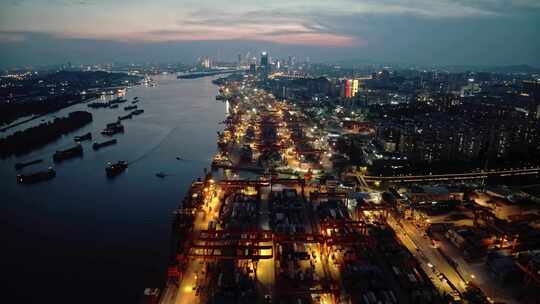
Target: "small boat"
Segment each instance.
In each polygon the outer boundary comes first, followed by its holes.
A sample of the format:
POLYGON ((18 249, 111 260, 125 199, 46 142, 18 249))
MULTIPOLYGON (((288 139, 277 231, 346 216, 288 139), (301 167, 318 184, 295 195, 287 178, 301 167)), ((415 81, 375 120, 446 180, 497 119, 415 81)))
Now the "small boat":
POLYGON ((162 172, 158 172, 157 174, 156 172, 156 176, 160 178, 165 178, 166 176, 166 174, 162 172))
POLYGON ((137 110, 136 110, 132 112, 130 112, 134 115, 138 115, 143 113, 144 111, 143 109, 139 109, 137 110))
POLYGON ((83 147, 79 144, 75 145, 77 146, 64 150, 60 150, 55 152, 53 156, 54 163, 55 162, 60 162, 67 159, 79 156, 82 156, 83 152, 83 147))
POLYGON ((135 104, 139 102, 139 100, 134 100, 130 103, 135 104))
POLYGON ((34 160, 26 162, 19 162, 15 164, 15 169, 18 170, 19 170, 25 167, 35 164, 43 162, 43 159, 38 159, 34 160))
POLYGON ((92 138, 92 134, 89 132, 85 134, 80 136, 75 136, 74 139, 77 143, 78 142, 87 140, 91 140, 92 138))
POLYGON ((117 104, 112 104, 108 107, 111 108, 119 108, 119 105, 117 104))
POLYGON ((178 156, 175 158, 178 160, 184 160, 182 157, 178 156))
POLYGON ((107 146, 116 144, 117 142, 117 140, 116 139, 112 139, 101 143, 95 142, 92 146, 92 147, 94 150, 98 150, 102 148, 107 146))
POLYGON ((127 169, 128 165, 129 164, 125 161, 118 161, 117 163, 113 163, 115 164, 109 162, 105 170, 108 177, 114 177, 120 174, 127 169))
POLYGON ((56 175, 56 171, 51 167, 50 166, 47 170, 43 171, 36 172, 31 174, 23 175, 21 174, 17 175, 17 182, 21 184, 30 184, 51 179, 55 177, 56 175))
POLYGON ((131 105, 133 106, 128 106, 124 107, 124 110, 128 111, 130 110, 134 110, 138 108, 138 106, 136 105, 131 105))

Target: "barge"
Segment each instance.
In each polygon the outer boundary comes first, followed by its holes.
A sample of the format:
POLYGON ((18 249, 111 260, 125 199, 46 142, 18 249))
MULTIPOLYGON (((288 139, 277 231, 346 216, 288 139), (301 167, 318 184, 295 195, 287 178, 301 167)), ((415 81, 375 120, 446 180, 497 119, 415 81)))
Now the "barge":
POLYGON ((133 115, 131 113, 129 114, 128 114, 124 116, 118 116, 118 120, 120 121, 122 120, 131 119, 133 115))
POLYGON ((30 184, 39 182, 51 179, 55 177, 56 175, 56 171, 51 167, 50 167, 46 170, 37 172, 29 174, 24 175, 22 174, 17 175, 17 182, 21 184, 30 184))
POLYGON ((65 150, 60 150, 55 152, 53 156, 53 161, 56 162, 60 162, 71 158, 78 157, 83 155, 83 149, 81 145, 77 144, 76 146, 65 150))
POLYGON ((113 99, 110 101, 109 100, 109 104, 117 104, 127 102, 127 99, 120 97, 113 99))
POLYGON ((124 126, 119 122, 114 122, 116 123, 111 123, 107 124, 107 126, 101 133, 101 134, 109 136, 111 136, 118 133, 123 133, 124 131, 124 126))
POLYGON ((104 147, 116 144, 117 142, 117 140, 116 139, 112 139, 101 143, 95 142, 92 146, 92 147, 94 150, 98 150, 104 147))
POLYGON ((110 106, 111 105, 107 102, 95 102, 87 104, 88 107, 91 108, 95 109, 100 108, 106 108, 110 106))
POLYGON ((15 169, 18 170, 19 170, 25 167, 35 164, 43 162, 43 159, 38 159, 34 160, 26 162, 19 162, 15 164, 15 169))
POLYGON ((89 132, 85 134, 80 136, 76 136, 74 137, 74 141, 79 142, 87 140, 91 140, 92 138, 92 134, 89 132))

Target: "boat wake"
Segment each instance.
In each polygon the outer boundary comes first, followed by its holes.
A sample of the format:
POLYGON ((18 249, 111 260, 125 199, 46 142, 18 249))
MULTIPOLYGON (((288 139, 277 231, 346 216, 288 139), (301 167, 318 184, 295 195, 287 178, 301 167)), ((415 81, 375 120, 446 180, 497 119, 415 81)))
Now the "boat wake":
MULTIPOLYGON (((130 165, 134 164, 143 160, 159 149, 173 133, 179 129, 180 129, 180 126, 176 126, 176 127, 172 129, 153 147, 145 152, 140 156, 133 160, 129 162, 129 166, 130 165)), ((194 162, 207 163, 206 161, 200 160, 182 158, 178 159, 178 156, 176 160, 180 160, 183 162, 194 162)))

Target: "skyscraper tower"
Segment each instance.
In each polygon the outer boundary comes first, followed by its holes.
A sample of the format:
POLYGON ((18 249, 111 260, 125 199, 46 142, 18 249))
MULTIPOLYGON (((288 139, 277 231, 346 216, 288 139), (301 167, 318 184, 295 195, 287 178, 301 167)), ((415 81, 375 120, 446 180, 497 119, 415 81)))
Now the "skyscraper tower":
POLYGON ((271 66, 270 66, 268 53, 266 51, 261 53, 260 62, 260 72, 263 79, 267 79, 271 71, 271 66))
POLYGON ((269 66, 269 62, 268 53, 266 51, 261 53, 260 64, 262 68, 266 68, 269 66))

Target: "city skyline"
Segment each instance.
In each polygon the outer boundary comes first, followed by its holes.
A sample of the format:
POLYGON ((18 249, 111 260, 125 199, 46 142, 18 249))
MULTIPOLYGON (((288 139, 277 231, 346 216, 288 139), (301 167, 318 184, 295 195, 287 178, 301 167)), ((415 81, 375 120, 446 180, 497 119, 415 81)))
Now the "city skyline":
POLYGON ((254 54, 266 49, 279 56, 290 55, 307 56, 317 61, 344 60, 385 61, 418 64, 540 65, 537 55, 540 49, 540 41, 536 39, 540 13, 540 4, 535 1, 522 0, 506 1, 420 1, 354 1, 342 0, 329 3, 322 1, 274 1, 270 3, 255 1, 237 1, 225 8, 214 1, 162 1, 154 3, 116 1, 112 3, 104 1, 55 1, 47 3, 27 0, 23 1, 2 1, 3 10, 0 14, 0 66, 32 64, 53 64, 68 61, 91 63, 117 60, 145 62, 150 61, 193 61, 202 54, 233 61, 239 50, 251 50, 254 54))

